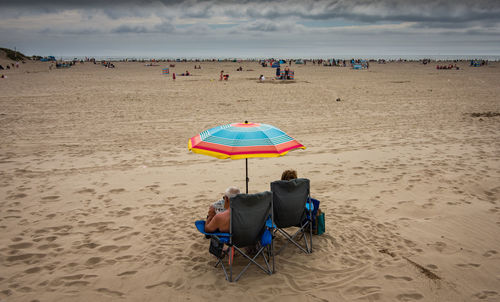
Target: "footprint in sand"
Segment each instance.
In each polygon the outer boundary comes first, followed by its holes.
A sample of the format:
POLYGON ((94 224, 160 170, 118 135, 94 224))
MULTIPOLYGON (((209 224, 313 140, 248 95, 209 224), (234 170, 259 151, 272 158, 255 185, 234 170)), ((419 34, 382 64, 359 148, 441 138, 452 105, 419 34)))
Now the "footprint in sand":
POLYGON ((52 196, 48 196, 42 197, 42 200, 45 201, 54 201, 60 198, 60 196, 54 195, 52 196))
POLYGON ((443 252, 447 246, 446 243, 442 242, 436 242, 433 244, 428 244, 428 246, 433 247, 439 252, 443 252))
POLYGON ((480 264, 472 263, 462 263, 460 264, 456 264, 456 266, 463 267, 463 268, 472 267, 478 267, 482 266, 480 264))
POLYGON ((90 258, 86 261, 86 265, 91 266, 91 267, 98 264, 99 263, 104 259, 100 257, 92 257, 90 258))
POLYGON ((495 250, 489 250, 482 255, 485 257, 490 257, 497 254, 498 252, 495 250))
POLYGON ((397 276, 389 275, 385 275, 384 278, 388 280, 397 280, 410 281, 414 280, 410 277, 404 276, 397 276))
POLYGON ((122 251, 127 250, 132 246, 130 245, 120 246, 110 245, 106 245, 108 246, 103 246, 98 249, 101 252, 105 252, 114 251, 118 252, 122 251))
POLYGON ((123 272, 117 275, 117 276, 121 276, 132 275, 138 272, 136 271, 126 271, 124 272, 123 272))
POLYGON ((117 297, 121 297, 125 294, 124 293, 117 291, 110 290, 106 288, 101 288, 97 289, 98 292, 111 296, 117 297))
POLYGON ((32 291, 32 288, 28 287, 25 286, 25 287, 18 288, 17 291, 24 293, 27 293, 32 291))
POLYGON ((23 249, 28 248, 34 245, 32 244, 34 243, 25 242, 21 242, 23 243, 14 244, 9 246, 9 248, 14 249, 23 249))
POLYGON ((410 301, 419 300, 423 299, 423 295, 422 295, 418 293, 412 293, 410 294, 401 294, 396 296, 396 298, 400 301, 410 301))
POLYGON ((480 299, 485 299, 497 296, 499 294, 496 291, 486 290, 478 293, 474 294, 474 296, 480 299))
POLYGON ((31 264, 38 263, 39 261, 39 259, 46 257, 46 254, 28 253, 26 254, 22 254, 13 256, 9 256, 5 259, 9 262, 23 261, 23 262, 27 264, 31 264))
POLYGON ((28 195, 24 193, 20 193, 12 195, 11 195, 7 198, 10 199, 19 199, 27 197, 28 195))
POLYGON ((90 188, 82 188, 81 190, 77 191, 76 192, 76 193, 83 194, 87 193, 94 194, 97 192, 94 189, 90 188))
POLYGON ((109 190, 109 193, 118 194, 116 193, 121 193, 127 191, 123 188, 116 188, 118 189, 113 189, 109 190))
POLYGON ((31 267, 33 268, 26 269, 24 272, 28 274, 31 274, 40 272, 43 269, 40 267, 31 267))

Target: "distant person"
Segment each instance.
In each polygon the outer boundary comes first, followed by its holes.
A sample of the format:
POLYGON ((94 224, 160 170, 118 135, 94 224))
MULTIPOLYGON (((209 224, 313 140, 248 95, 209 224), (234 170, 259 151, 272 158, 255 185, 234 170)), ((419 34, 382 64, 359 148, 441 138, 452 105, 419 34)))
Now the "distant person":
POLYGON ((174 71, 172 74, 172 78, 175 82, 176 76, 176 75, 174 71))
POLYGON ((284 70, 285 74, 285 79, 288 80, 289 78, 289 73, 290 71, 288 66, 286 66, 284 70))
POLYGON ((224 73, 223 69, 220 73, 220 80, 221 82, 224 78, 224 74, 222 73, 224 73))
POLYGON ((1 64, 0 66, 0 70, 4 70, 4 68, 1 64))

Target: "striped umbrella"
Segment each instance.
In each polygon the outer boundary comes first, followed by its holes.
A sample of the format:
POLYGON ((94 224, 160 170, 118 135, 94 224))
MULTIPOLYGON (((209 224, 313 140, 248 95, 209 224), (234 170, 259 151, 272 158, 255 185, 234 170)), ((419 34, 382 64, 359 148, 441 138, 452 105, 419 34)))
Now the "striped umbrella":
POLYGON ((271 125, 256 123, 248 123, 246 120, 245 123, 236 123, 219 126, 205 131, 189 139, 188 145, 188 149, 193 152, 211 156, 222 159, 230 158, 233 159, 241 159, 245 158, 246 164, 246 191, 248 194, 248 158, 257 157, 275 157, 282 156, 294 149, 303 149, 307 148, 281 130, 271 125))

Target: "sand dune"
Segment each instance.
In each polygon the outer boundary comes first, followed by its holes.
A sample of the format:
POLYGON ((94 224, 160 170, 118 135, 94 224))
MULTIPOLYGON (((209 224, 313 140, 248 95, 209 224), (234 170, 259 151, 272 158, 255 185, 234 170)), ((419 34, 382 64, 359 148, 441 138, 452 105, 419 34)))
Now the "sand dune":
POLYGON ((161 67, 147 67, 140 63, 117 63, 115 70, 87 63, 62 70, 48 70, 49 63, 29 62, 18 69, 2 72, 9 77, 0 81, 0 301, 200 301, 212 296, 219 300, 268 301, 494 301, 500 300, 500 116, 470 116, 474 113, 500 112, 499 63, 476 69, 461 63, 461 70, 436 70, 433 66, 410 63, 372 64, 370 70, 294 65, 296 80, 288 85, 272 85, 273 68, 262 68, 256 63, 201 63, 203 70, 193 70, 194 63, 178 63, 170 71, 194 73, 189 77, 161 76, 161 67), (314 253, 308 256, 290 247, 276 258, 277 272, 269 277, 252 267, 238 283, 227 283, 221 270, 213 268, 214 259, 208 252, 208 242, 194 229, 193 221, 205 217, 208 203, 217 200, 228 185, 244 186, 244 161, 220 160, 187 152, 187 139, 212 126, 246 120, 276 125, 309 148, 278 158, 249 160, 250 192, 264 191, 287 168, 297 168, 299 176, 311 179, 311 194, 322 202, 321 207, 326 214, 326 234, 314 237, 314 253), (228 82, 217 81, 221 69, 231 75, 228 82), (261 73, 269 79, 263 84, 256 80, 261 73), (249 71, 235 72, 240 65, 249 71))

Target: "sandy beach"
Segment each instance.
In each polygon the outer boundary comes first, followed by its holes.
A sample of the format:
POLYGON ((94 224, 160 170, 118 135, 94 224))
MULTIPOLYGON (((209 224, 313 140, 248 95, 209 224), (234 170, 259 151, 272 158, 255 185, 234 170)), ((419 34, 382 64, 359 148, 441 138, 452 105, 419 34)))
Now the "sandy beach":
POLYGON ((492 62, 482 67, 469 67, 467 62, 458 63, 460 70, 437 70, 434 63, 426 65, 416 62, 372 63, 369 70, 294 64, 295 82, 272 81, 275 70, 252 62, 178 62, 169 72, 192 72, 190 77, 161 75, 168 62, 151 67, 139 62, 117 62, 113 70, 89 63, 49 71, 49 62, 28 62, 15 69, 0 71, 8 77, 0 80, 0 301, 205 301, 213 298, 219 301, 439 301, 500 301, 500 116, 482 115, 487 112, 500 113, 500 63, 492 62), (219 199, 229 184, 245 188, 245 162, 241 160, 222 160, 188 152, 187 139, 204 130, 223 124, 247 121, 275 125, 305 145, 307 150, 295 150, 281 158, 249 159, 250 193, 264 191, 289 167, 311 181, 311 196, 321 201, 321 210, 326 214, 326 234, 313 237, 314 251, 310 256, 290 247, 276 258, 276 272, 270 277, 253 267, 236 283, 228 283, 208 251, 208 241, 194 228, 194 221, 206 217, 208 204, 219 199), (219 81, 220 70, 230 74, 229 81, 219 81), (260 74, 267 78, 263 83, 257 80, 260 74))

